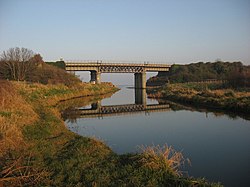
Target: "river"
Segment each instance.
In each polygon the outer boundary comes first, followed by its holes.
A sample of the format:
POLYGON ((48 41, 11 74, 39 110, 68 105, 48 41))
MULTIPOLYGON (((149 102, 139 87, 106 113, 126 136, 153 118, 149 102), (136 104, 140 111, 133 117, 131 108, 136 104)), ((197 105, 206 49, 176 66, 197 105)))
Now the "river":
POLYGON ((212 182, 220 182, 226 186, 249 186, 250 170, 250 121, 244 119, 240 117, 232 117, 221 112, 209 112, 205 110, 197 110, 166 101, 159 101, 146 98, 146 94, 143 92, 135 94, 135 90, 124 86, 120 86, 121 90, 117 92, 110 97, 95 102, 91 105, 78 107, 79 110, 75 120, 66 120, 67 127, 72 131, 83 136, 94 137, 103 141, 116 153, 121 154, 141 151, 138 146, 167 145, 171 145, 174 149, 183 153, 184 157, 191 159, 191 166, 187 166, 183 169, 188 172, 189 176, 205 178, 212 182))

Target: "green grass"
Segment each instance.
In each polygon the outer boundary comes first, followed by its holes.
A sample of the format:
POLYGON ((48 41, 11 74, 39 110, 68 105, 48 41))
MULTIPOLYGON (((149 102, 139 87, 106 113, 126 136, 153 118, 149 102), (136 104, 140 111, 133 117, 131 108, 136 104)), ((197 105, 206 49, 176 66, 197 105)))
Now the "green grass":
POLYGON ((0 116, 7 117, 11 117, 12 113, 13 112, 0 111, 0 116))
POLYGON ((44 96, 49 97, 57 95, 62 95, 72 93, 72 91, 68 89, 61 89, 63 88, 59 89, 57 88, 54 88, 50 89, 47 91, 46 92, 44 95, 44 96))
POLYGON ((35 101, 35 100, 48 97, 59 96, 68 94, 72 93, 72 90, 64 88, 65 87, 60 88, 56 87, 57 88, 44 89, 40 89, 32 91, 32 92, 33 93, 29 94, 29 98, 31 101, 35 101))

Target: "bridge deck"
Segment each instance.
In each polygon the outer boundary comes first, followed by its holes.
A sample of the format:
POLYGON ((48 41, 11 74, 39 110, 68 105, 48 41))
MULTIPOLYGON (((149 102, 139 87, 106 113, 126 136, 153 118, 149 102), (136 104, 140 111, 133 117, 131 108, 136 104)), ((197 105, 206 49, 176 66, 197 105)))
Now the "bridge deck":
POLYGON ((102 73, 109 73, 116 72, 127 73, 131 73, 147 71, 168 71, 171 66, 172 65, 165 64, 161 64, 145 63, 141 64, 131 63, 111 63, 89 62, 79 63, 69 62, 65 62, 66 70, 69 71, 98 71, 102 73))

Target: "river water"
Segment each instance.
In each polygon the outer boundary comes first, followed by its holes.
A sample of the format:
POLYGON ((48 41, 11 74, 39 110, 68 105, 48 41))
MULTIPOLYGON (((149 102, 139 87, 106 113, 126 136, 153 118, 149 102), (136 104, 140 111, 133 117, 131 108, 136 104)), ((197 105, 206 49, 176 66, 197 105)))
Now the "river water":
POLYGON ((221 112, 208 112, 204 110, 197 110, 167 101, 159 101, 152 99, 148 99, 143 91, 138 93, 127 86, 120 86, 121 90, 112 95, 111 97, 96 101, 91 105, 79 107, 73 111, 76 120, 64 118, 69 129, 74 132, 83 136, 98 138, 106 143, 115 152, 119 154, 135 152, 140 151, 139 146, 166 145, 171 145, 174 149, 183 153, 184 157, 191 159, 191 166, 187 165, 184 169, 191 176, 205 178, 211 181, 217 182, 219 181, 226 186, 249 186, 250 172, 250 121, 244 119, 236 116, 232 117, 221 112))

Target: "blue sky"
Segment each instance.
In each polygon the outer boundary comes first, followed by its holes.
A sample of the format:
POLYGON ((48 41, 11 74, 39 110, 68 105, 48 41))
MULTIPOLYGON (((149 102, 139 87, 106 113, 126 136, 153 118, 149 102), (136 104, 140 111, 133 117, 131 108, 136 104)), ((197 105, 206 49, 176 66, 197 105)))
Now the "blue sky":
POLYGON ((172 63, 186 63, 202 61, 215 61, 217 58, 225 61, 241 61, 245 64, 250 64, 250 0, 104 0, 22 0, 0 0, 0 51, 6 50, 11 47, 19 46, 28 48, 42 55, 45 60, 57 60, 61 58, 68 60, 103 60, 148 61, 172 63))

